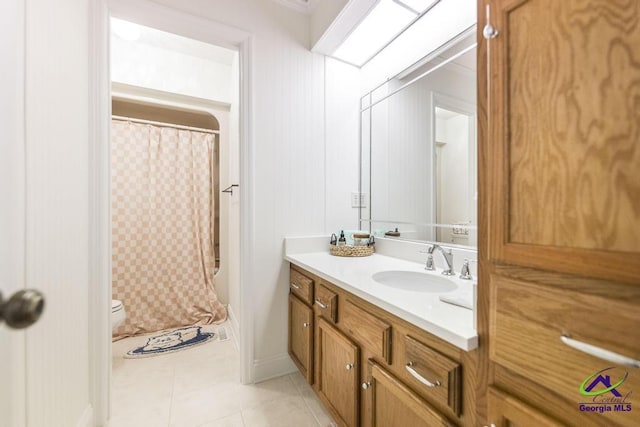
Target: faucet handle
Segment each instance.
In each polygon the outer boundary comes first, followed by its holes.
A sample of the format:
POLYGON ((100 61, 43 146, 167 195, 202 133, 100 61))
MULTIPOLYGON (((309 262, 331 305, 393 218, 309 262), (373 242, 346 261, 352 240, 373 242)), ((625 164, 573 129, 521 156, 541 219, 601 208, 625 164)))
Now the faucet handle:
POLYGON ((434 262, 433 255, 429 253, 427 257, 425 268, 425 270, 433 271, 435 268, 434 262))
POLYGON ((470 261, 469 259, 464 259, 463 265, 461 269, 461 272, 459 276, 460 279, 468 280, 472 280, 473 278, 471 274, 470 273, 470 269, 469 265, 470 261))

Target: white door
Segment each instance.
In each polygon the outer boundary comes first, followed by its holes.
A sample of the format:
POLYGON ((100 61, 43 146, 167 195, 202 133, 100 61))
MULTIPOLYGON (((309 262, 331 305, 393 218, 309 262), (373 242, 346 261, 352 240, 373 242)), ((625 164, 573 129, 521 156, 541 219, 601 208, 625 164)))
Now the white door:
MULTIPOLYGON (((0 74, 0 259, 0 291, 5 299, 24 285, 24 145, 23 116, 21 107, 23 95, 23 24, 23 11, 18 1, 0 2, 0 54, 2 70, 0 74)), ((26 376, 24 365, 24 331, 10 331, 5 325, 0 324, 0 426, 19 426, 24 424, 25 416, 24 387, 26 376)))
POLYGON ((63 427, 89 425, 92 412, 89 389, 88 277, 89 273, 88 248, 89 243, 88 130, 88 0, 27 0, 22 1, 0 1, 0 291, 5 299, 18 289, 31 288, 40 290, 46 297, 44 313, 38 322, 27 329, 13 330, 0 322, 0 427, 63 427))

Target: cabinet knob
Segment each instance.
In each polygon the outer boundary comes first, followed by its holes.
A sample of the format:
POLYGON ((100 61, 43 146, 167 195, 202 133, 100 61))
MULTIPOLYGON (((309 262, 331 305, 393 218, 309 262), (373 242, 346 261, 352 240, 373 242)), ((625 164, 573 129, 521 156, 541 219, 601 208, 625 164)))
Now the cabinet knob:
POLYGON ((499 32, 498 31, 490 22, 490 5, 486 5, 486 22, 487 22, 484 28, 483 29, 483 35, 485 39, 489 40, 497 37, 499 32))
POLYGON ((304 328, 306 328, 310 326, 310 324, 308 322, 304 322, 303 325, 304 328))
POLYGON ((362 389, 366 390, 370 388, 371 385, 370 382, 363 382, 361 386, 362 388, 362 389))
POLYGON ((349 370, 353 369, 354 365, 351 363, 349 363, 345 365, 345 369, 348 370, 349 370))

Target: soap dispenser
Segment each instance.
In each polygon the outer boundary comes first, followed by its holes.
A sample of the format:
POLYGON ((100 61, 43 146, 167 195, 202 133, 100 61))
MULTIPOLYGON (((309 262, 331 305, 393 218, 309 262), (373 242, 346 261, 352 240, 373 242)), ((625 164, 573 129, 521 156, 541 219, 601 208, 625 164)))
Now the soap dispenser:
POLYGON ((341 230, 340 236, 337 243, 337 246, 345 246, 346 244, 346 240, 343 229, 341 230))

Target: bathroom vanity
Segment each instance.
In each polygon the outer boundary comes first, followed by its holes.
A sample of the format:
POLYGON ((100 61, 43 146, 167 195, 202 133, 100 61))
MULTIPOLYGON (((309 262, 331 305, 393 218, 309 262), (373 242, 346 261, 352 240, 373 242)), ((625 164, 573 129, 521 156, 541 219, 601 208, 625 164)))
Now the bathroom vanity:
MULTIPOLYGON (((423 265, 378 254, 361 258, 334 257, 325 252, 287 254, 286 259, 291 262, 289 286, 289 352, 293 360, 340 427, 373 426, 384 427, 397 426, 476 425, 475 412, 477 335, 473 326, 473 311, 439 301, 437 292, 418 292, 405 289, 395 289, 371 279, 376 272, 401 271, 425 274, 423 265)), ((459 286, 474 286, 469 282, 457 278, 451 280, 459 286)), ((437 277, 441 271, 430 273, 437 277)))

